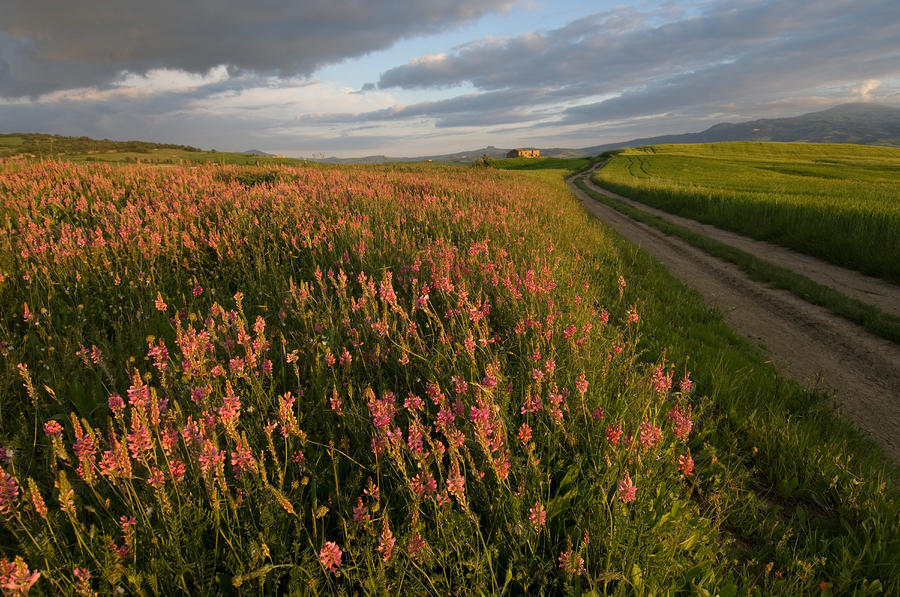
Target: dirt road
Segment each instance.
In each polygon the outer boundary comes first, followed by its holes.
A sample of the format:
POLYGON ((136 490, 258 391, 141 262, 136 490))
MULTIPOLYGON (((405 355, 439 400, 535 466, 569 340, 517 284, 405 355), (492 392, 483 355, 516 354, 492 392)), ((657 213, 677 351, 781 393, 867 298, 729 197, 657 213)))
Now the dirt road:
MULTIPOLYGON (((576 187, 570 178, 569 187, 587 209, 630 241, 640 246, 664 265, 672 275, 698 291, 710 306, 718 306, 730 327, 764 350, 778 367, 800 382, 833 392, 840 411, 875 438, 895 462, 900 463, 900 346, 866 332, 863 328, 782 290, 774 289, 753 281, 736 266, 711 256, 676 237, 669 237, 651 226, 637 222, 593 199, 576 187)), ((802 255, 675 216, 629 201, 635 206, 742 249, 759 257, 796 271, 891 313, 900 314, 900 288, 802 255)), ((589 184, 590 173, 580 175, 589 184)))

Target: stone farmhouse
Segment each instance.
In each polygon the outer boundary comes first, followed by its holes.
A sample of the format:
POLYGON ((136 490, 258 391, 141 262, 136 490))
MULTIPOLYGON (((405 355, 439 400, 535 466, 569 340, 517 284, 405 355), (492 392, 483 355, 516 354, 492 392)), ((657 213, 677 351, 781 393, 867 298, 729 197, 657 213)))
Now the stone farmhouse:
POLYGON ((507 153, 506 157, 510 158, 521 157, 526 157, 533 158, 540 157, 540 149, 529 149, 517 148, 513 149, 507 153))

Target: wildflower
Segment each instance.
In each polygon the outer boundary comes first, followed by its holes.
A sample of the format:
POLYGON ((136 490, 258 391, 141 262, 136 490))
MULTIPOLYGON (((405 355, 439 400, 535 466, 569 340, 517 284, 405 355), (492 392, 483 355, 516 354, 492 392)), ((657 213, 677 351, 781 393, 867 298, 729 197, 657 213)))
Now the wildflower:
POLYGON ((389 527, 387 518, 383 518, 383 526, 382 533, 379 539, 378 552, 381 553, 383 562, 387 562, 391 557, 396 541, 389 527))
POLYGON ((151 467, 147 482, 151 487, 156 488, 162 486, 165 482, 165 478, 164 474, 162 470, 156 467, 151 467))
POLYGON ((407 444, 410 450, 418 457, 424 456, 423 435, 420 427, 417 423, 409 427, 407 440, 407 444))
POLYGON ((169 471, 174 483, 178 483, 184 478, 186 470, 186 466, 184 462, 174 459, 169 462, 169 471))
POLYGON ((407 552, 410 558, 418 562, 420 561, 421 554, 422 550, 426 547, 426 543, 420 534, 415 534, 409 538, 407 545, 407 552))
POLYGON ((7 518, 11 518, 15 513, 19 495, 19 486, 13 476, 0 469, 0 515, 7 518))
POLYGON ((635 305, 629 308, 627 315, 627 321, 630 323, 638 323, 639 319, 639 315, 638 314, 635 305))
POLYGON ((523 446, 528 444, 532 437, 532 430, 530 426, 526 423, 522 423, 518 431, 518 437, 523 446))
POLYGON ((580 395, 584 396, 588 388, 588 383, 585 374, 583 370, 576 381, 576 387, 580 395))
POLYGON ((125 408, 125 404, 123 398, 118 394, 112 394, 108 399, 108 405, 110 409, 114 414, 118 414, 122 412, 125 408))
POLYGON ((155 300, 155 308, 159 311, 163 312, 167 310, 167 304, 163 300, 159 291, 155 300))
POLYGON ((541 409, 543 405, 540 398, 537 394, 529 394, 520 410, 521 414, 533 413, 541 409))
POLYGON ((229 380, 226 384, 225 392, 226 394, 223 400, 222 406, 216 409, 220 422, 225 429, 229 431, 234 431, 241 411, 241 399, 236 395, 229 380))
POLYGON ((412 488, 418 495, 427 495, 435 493, 437 489, 437 485, 436 481, 432 475, 421 470, 412 480, 411 483, 412 488))
POLYGON ((236 450, 231 452, 231 463, 233 472, 236 477, 240 477, 244 472, 252 471, 255 463, 248 444, 244 438, 236 445, 236 450))
POLYGON ((608 441, 613 445, 618 445, 620 441, 622 435, 622 431, 621 426, 617 424, 618 425, 612 425, 607 427, 605 435, 608 441))
POLYGON ((352 511, 352 517, 355 523, 361 523, 365 521, 368 517, 368 511, 363 502, 361 497, 358 497, 357 504, 352 511))
POLYGON ((123 546, 125 555, 133 551, 135 536, 135 529, 136 521, 135 517, 131 517, 124 515, 120 517, 119 522, 123 540, 123 546))
POLYGON ((451 494, 455 496, 460 503, 464 502, 465 498, 465 479, 461 474, 458 469, 447 478, 446 483, 447 489, 451 494))
POLYGON ((46 436, 57 436, 61 434, 64 428, 58 422, 54 420, 50 420, 44 424, 43 428, 46 436))
POLYGON ((549 357, 545 363, 545 371, 548 376, 552 375, 555 370, 556 366, 555 360, 549 357))
POLYGON ((380 489, 376 483, 369 477, 367 486, 364 490, 364 494, 368 496, 377 502, 380 500, 380 489))
POLYGON ((571 574, 580 575, 584 573, 584 562, 583 558, 573 551, 571 547, 569 547, 561 553, 558 559, 559 567, 571 574))
POLYGON ((693 476, 694 462, 689 450, 688 453, 680 455, 678 459, 678 468, 682 475, 683 476, 693 476))
POLYGON ((132 433, 127 435, 128 445, 129 450, 133 459, 138 460, 144 460, 152 449, 152 439, 149 431, 146 426, 141 423, 139 419, 132 419, 132 433))
POLYGON ((538 530, 546 524, 546 511, 542 503, 536 502, 534 506, 529 509, 529 520, 535 529, 538 530))
POLYGON ((661 430, 646 419, 640 424, 639 439, 641 445, 644 450, 650 450, 658 444, 662 437, 661 430))
POLYGON ((192 289, 192 295, 195 297, 201 296, 203 292, 203 288, 198 284, 195 284, 193 288, 192 289))
POLYGON ((334 573, 341 564, 342 551, 336 543, 328 541, 330 542, 325 542, 319 553, 319 559, 326 571, 334 573))
POLYGON ((407 410, 411 412, 421 410, 424 406, 424 402, 421 397, 410 393, 404 402, 404 406, 407 410))
POLYGON ((96 594, 92 590, 90 580, 92 576, 89 570, 84 568, 75 568, 73 571, 73 575, 76 581, 76 591, 78 595, 85 597, 96 594))
POLYGON ((14 595, 20 594, 25 595, 37 581, 41 575, 39 571, 35 571, 31 572, 27 564, 21 557, 17 555, 12 563, 5 558, 0 561, 0 587, 6 593, 14 595))
POLYGON ((345 367, 350 365, 353 359, 346 347, 342 349, 342 353, 340 357, 340 365, 345 367))
POLYGON ((28 480, 29 492, 32 504, 37 514, 46 520, 48 514, 48 510, 45 502, 39 491, 37 485, 33 479, 29 477, 28 480))
POLYGON ((605 414, 601 407, 596 407, 592 412, 591 416, 595 421, 599 421, 605 418, 605 414))
POLYGON ((683 395, 687 395, 691 392, 693 383, 690 377, 690 372, 687 372, 684 377, 680 382, 680 390, 683 395))
POLYGON ((636 497, 636 488, 629 475, 627 470, 623 479, 618 483, 618 491, 620 500, 624 503, 628 503, 634 501, 636 497))
POLYGON ((198 458, 201 469, 205 474, 209 474, 215 471, 220 463, 224 462, 225 455, 224 452, 220 451, 211 440, 205 440, 202 451, 198 458))
POLYGON ((487 389, 492 389, 496 387, 498 383, 499 366, 495 364, 489 364, 486 368, 485 376, 482 381, 482 385, 487 389))
POLYGON ((191 399, 196 403, 201 403, 207 394, 206 388, 202 387, 194 387, 191 391, 191 399))
POLYGON ((162 373, 166 370, 168 363, 168 351, 164 342, 161 338, 155 346, 152 342, 149 344, 148 357, 152 358, 155 367, 162 373))
POLYGON ((691 407, 689 406, 683 410, 677 405, 666 414, 673 424, 675 436, 681 439, 686 439, 692 429, 691 412, 691 407))

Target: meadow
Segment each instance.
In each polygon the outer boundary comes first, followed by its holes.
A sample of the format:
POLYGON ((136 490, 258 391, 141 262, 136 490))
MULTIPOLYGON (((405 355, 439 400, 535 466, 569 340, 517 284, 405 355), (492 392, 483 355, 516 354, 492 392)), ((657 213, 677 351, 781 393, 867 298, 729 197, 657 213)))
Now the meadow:
POLYGON ((173 167, 16 161, 0 165, 0 517, 0 585, 7 593, 264 594, 280 593, 503 594, 890 594, 900 588, 897 475, 872 444, 835 416, 825 397, 785 380, 698 299, 649 259, 590 218, 565 189, 562 170, 511 171, 408 164, 372 167, 199 165, 173 167))
POLYGON ((900 177, 900 148, 831 144, 739 142, 689 145, 664 145, 624 150, 611 158, 592 178, 602 186, 653 206, 761 240, 769 241, 864 273, 898 283, 900 275, 900 193, 896 184, 900 177))

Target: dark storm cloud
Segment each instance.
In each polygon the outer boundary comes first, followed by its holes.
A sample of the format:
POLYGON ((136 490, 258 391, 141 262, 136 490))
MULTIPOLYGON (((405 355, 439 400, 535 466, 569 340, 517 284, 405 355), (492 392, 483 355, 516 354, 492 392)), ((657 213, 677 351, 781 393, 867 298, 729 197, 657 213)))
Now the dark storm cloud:
POLYGON ((143 0, 4 0, 0 25, 0 96, 13 97, 32 95, 60 89, 109 84, 125 71, 141 74, 155 68, 172 68, 201 74, 218 65, 227 65, 233 69, 290 76, 307 75, 323 65, 388 47, 400 38, 437 32, 511 5, 512 0, 388 0, 376 3, 359 0, 191 0, 158 0, 151 2, 143 0))
MULTIPOLYGON (((572 124, 658 114, 699 105, 708 111, 715 105, 750 98, 760 101, 825 86, 855 83, 862 79, 900 75, 900 2, 893 0, 784 0, 768 2, 738 2, 709 4, 702 14, 655 24, 660 15, 646 14, 630 8, 588 16, 558 29, 503 39, 485 39, 465 45, 448 55, 426 57, 384 72, 376 85, 380 88, 439 88, 468 83, 482 90, 542 90, 538 93, 523 93, 520 100, 507 104, 510 111, 530 105, 580 101, 593 96, 616 94, 613 99, 565 108, 563 122, 572 124)), ((442 117, 441 105, 430 105, 436 118, 442 117)))

